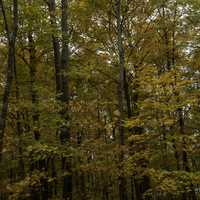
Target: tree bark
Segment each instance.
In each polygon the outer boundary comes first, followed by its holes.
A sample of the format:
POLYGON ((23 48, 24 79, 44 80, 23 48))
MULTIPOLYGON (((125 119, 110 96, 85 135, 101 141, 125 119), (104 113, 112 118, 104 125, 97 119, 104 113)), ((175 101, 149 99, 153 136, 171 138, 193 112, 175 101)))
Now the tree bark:
MULTIPOLYGON (((54 32, 52 35, 52 41, 54 53, 54 62, 55 70, 56 88, 56 96, 58 99, 61 91, 61 78, 60 61, 60 57, 61 59, 60 52, 60 48, 59 39, 54 32)), ((50 18, 51 24, 53 28, 56 28, 56 14, 55 16, 56 9, 56 5, 55 0, 49 0, 48 4, 49 8, 50 18)))
MULTIPOLYGON (((65 143, 70 141, 69 119, 69 83, 68 79, 69 63, 69 33, 68 16, 69 12, 68 5, 68 0, 61 0, 62 12, 61 26, 62 30, 62 42, 61 63, 61 91, 60 100, 62 104, 63 107, 61 111, 61 116, 64 122, 60 129, 60 137, 61 143, 65 143)), ((71 200, 72 198, 72 179, 71 164, 71 160, 72 159, 68 158, 67 159, 63 158, 63 170, 67 170, 68 174, 64 176, 63 183, 63 198, 67 200, 71 200)))
MULTIPOLYGON (((119 114, 119 143, 122 147, 125 143, 125 137, 123 121, 124 119, 124 88, 125 84, 124 84, 125 64, 125 60, 123 42, 123 36, 122 38, 123 32, 123 28, 121 10, 121 0, 115 0, 116 11, 117 29, 117 46, 118 50, 119 70, 119 75, 118 94, 118 100, 119 114)), ((119 159, 120 165, 119 169, 121 172, 119 173, 121 173, 119 177, 119 196, 120 200, 127 200, 126 181, 123 171, 123 163, 124 157, 123 148, 120 153, 120 157, 119 159)))
POLYGON ((116 8, 117 26, 117 46, 118 50, 119 68, 119 76, 118 95, 118 103, 120 115, 119 118, 119 128, 120 144, 123 145, 124 145, 125 142, 124 131, 123 123, 124 113, 123 105, 124 101, 124 78, 125 60, 124 53, 123 40, 122 35, 123 31, 121 11, 121 0, 115 0, 116 8))
MULTIPOLYGON (((61 0, 61 8, 62 14, 61 21, 61 25, 62 39, 61 37, 62 46, 61 53, 60 50, 60 46, 59 39, 56 34, 52 34, 52 41, 54 53, 55 79, 56 77, 56 96, 57 100, 61 103, 62 107, 60 113, 61 118, 63 121, 61 127, 59 128, 60 138, 61 143, 64 144, 70 140, 69 119, 68 109, 69 103, 69 83, 67 75, 69 68, 69 41, 68 28, 69 30, 68 23, 68 0, 61 0)), ((71 160, 67 158, 67 159, 63 157, 61 163, 62 161, 62 169, 65 174, 66 169, 69 173, 63 177, 63 198, 67 200, 72 200, 72 183, 71 164, 71 160)), ((56 9, 56 4, 55 0, 49 0, 48 3, 51 24, 55 29, 56 25, 56 17, 55 13, 56 9)))
POLYGON ((8 57, 6 73, 6 81, 4 90, 3 95, 2 107, 0 115, 0 161, 2 156, 3 143, 4 133, 5 133, 6 121, 8 112, 9 98, 11 91, 13 79, 13 74, 15 63, 15 47, 17 34, 18 26, 18 0, 13 0, 13 20, 12 25, 13 29, 11 30, 9 29, 4 6, 3 0, 0 0, 0 5, 2 12, 4 21, 8 44, 8 57))
POLYGON ((37 141, 40 139, 39 124, 39 115, 38 104, 39 104, 37 88, 36 81, 36 71, 37 73, 36 64, 36 52, 35 45, 32 33, 31 34, 31 30, 28 34, 29 50, 29 62, 30 74, 31 86, 30 91, 31 95, 32 107, 32 112, 33 128, 33 132, 35 140, 37 141))
POLYGON ((128 118, 131 118, 132 116, 131 101, 129 91, 129 84, 127 78, 127 72, 124 68, 124 89, 126 102, 127 110, 127 114, 128 118))

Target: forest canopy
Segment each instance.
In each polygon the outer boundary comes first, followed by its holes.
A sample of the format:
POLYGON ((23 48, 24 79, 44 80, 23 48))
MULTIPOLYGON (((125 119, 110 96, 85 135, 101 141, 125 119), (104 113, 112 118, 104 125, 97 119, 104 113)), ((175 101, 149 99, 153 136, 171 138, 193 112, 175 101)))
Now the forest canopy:
POLYGON ((200 195, 200 7, 200 0, 0 0, 0 200, 200 200, 200 195))

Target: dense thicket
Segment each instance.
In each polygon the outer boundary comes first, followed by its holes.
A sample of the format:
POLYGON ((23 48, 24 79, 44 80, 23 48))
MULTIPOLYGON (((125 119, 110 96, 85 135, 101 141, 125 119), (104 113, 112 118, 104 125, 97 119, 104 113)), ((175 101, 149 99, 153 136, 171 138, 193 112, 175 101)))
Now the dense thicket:
POLYGON ((7 200, 112 200, 200 200, 200 51, 200 0, 0 0, 0 200, 7 200))

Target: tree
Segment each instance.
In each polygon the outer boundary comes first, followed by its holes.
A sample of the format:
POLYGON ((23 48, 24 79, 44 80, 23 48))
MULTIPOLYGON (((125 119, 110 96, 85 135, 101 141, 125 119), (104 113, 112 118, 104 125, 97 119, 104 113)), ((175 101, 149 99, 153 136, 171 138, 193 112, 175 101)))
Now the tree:
POLYGON ((13 13, 13 19, 11 27, 9 26, 7 18, 3 0, 1 0, 0 3, 1 9, 3 16, 5 26, 5 30, 7 39, 8 49, 8 57, 6 73, 6 81, 3 96, 2 109, 0 115, 0 158, 1 160, 3 145, 3 141, 6 124, 7 115, 8 111, 9 98, 11 91, 12 84, 13 78, 14 69, 16 64, 15 55, 15 47, 17 34, 18 26, 18 2, 17 0, 13 0, 13 10, 12 15, 13 13))

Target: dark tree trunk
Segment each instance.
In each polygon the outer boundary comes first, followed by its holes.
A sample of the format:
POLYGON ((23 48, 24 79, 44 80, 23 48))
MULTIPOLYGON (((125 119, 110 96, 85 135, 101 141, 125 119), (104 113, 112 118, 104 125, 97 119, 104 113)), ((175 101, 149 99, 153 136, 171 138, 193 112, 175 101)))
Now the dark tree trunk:
MULTIPOLYGON (((69 123, 68 105, 69 103, 69 83, 67 75, 69 68, 69 51, 68 18, 68 0, 61 0, 61 5, 62 15, 61 19, 62 39, 61 38, 62 45, 62 49, 60 53, 60 48, 59 39, 56 34, 52 34, 52 41, 54 53, 54 61, 55 71, 57 100, 59 100, 62 105, 62 108, 60 112, 61 117, 63 121, 62 125, 59 129, 61 143, 64 144, 70 140, 69 123)), ((68 174, 63 176, 63 198, 67 200, 72 200, 72 183, 71 164, 71 160, 67 158, 62 157, 62 169, 64 174, 68 170, 68 174)), ((53 27, 56 28, 56 18, 55 14, 56 8, 56 4, 55 0, 49 0, 48 3, 50 15, 50 20, 53 27)))
POLYGON ((61 116, 64 121, 63 125, 60 129, 60 138, 62 143, 69 141, 70 136, 69 133, 69 127, 67 124, 69 120, 68 110, 69 96, 69 87, 68 78, 67 74, 69 70, 69 49, 68 23, 68 0, 62 0, 62 43, 61 62, 61 91, 60 100, 63 106, 63 108, 61 111, 61 116))
POLYGON ((0 160, 1 160, 3 145, 3 141, 6 124, 7 115, 8 111, 9 98, 11 91, 13 78, 13 74, 15 63, 15 47, 17 34, 18 24, 18 0, 13 0, 13 20, 12 24, 13 30, 9 30, 8 26, 8 22, 6 16, 3 0, 0 0, 0 5, 3 15, 5 27, 6 35, 7 33, 8 49, 8 60, 6 72, 6 82, 4 90, 3 95, 2 107, 0 115, 0 160))
MULTIPOLYGON (((125 134, 123 122, 124 118, 124 92, 125 80, 124 82, 125 68, 125 60, 124 51, 122 33, 123 35, 123 28, 121 10, 121 0, 115 0, 116 13, 117 27, 117 46, 118 50, 119 70, 119 76, 118 95, 118 106, 120 115, 119 116, 119 143, 122 147, 125 143, 125 134)), ((123 166, 124 154, 122 149, 119 156, 120 167, 119 168, 120 172, 121 170, 121 174, 119 177, 119 194, 120 200, 127 200, 126 181, 123 171, 123 166)))
POLYGON ((29 49, 29 62, 30 74, 31 86, 30 91, 31 95, 32 107, 32 111, 33 129, 34 139, 38 141, 40 139, 39 124, 39 113, 38 106, 39 102, 38 97, 37 86, 36 81, 37 83, 36 76, 36 71, 37 73, 36 64, 37 66, 36 59, 36 54, 35 43, 31 32, 28 33, 29 49))
POLYGON ((127 108, 127 114, 128 118, 131 118, 132 116, 131 101, 129 91, 129 84, 127 78, 127 73, 125 69, 124 70, 124 90, 126 102, 127 108))
MULTIPOLYGON (((62 25, 61 24, 62 30, 62 42, 61 63, 61 91, 60 100, 62 104, 63 108, 61 111, 61 116, 64 121, 63 125, 60 129, 60 137, 61 143, 69 142, 70 141, 69 122, 69 85, 68 77, 69 65, 69 33, 68 16, 69 12, 68 7, 68 0, 61 0, 62 12, 62 17, 61 21, 62 25)), ((64 161, 63 165, 63 169, 68 171, 68 174, 64 176, 63 183, 63 198, 67 200, 71 200, 72 198, 72 179, 71 164, 71 160, 72 159, 68 158, 64 161)))
MULTIPOLYGON (((23 158, 23 151, 21 142, 21 138, 20 138, 23 131, 22 126, 20 112, 19 107, 16 112, 16 121, 17 119, 16 126, 16 134, 18 137, 18 143, 19 159, 19 177, 21 178, 25 176, 25 166, 23 158)), ((14 62, 14 71, 15 87, 15 94, 17 107, 19 105, 20 99, 20 91, 19 87, 18 76, 16 62, 14 62)))
MULTIPOLYGON (((60 49, 59 38, 55 35, 57 34, 52 34, 52 41, 54 53, 54 60, 55 72, 56 86, 56 90, 57 98, 59 97, 61 90, 61 80, 60 59, 61 58, 60 53, 60 49)), ((56 14, 55 16, 56 9, 56 5, 55 0, 49 0, 48 6, 49 6, 50 19, 52 27, 56 29, 54 30, 58 30, 56 28, 56 14)))

